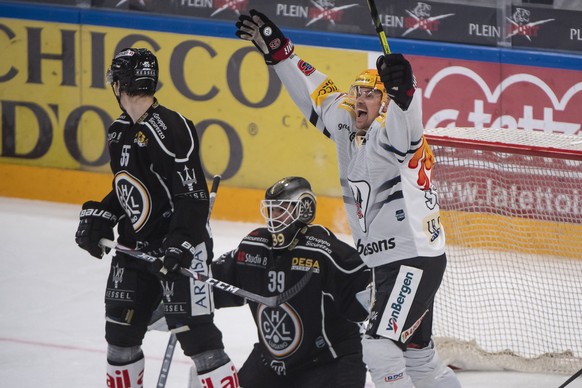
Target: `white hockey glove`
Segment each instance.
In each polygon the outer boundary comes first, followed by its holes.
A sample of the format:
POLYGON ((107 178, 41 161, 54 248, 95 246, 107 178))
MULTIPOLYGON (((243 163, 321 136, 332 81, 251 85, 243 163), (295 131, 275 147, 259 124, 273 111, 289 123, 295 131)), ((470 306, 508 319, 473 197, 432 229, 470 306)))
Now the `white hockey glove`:
POLYGON ((293 53, 294 47, 293 43, 287 38, 283 34, 279 28, 265 15, 253 9, 247 15, 240 15, 239 19, 236 24, 237 29, 236 34, 241 39, 252 41, 255 46, 263 53, 265 61, 268 65, 274 65, 287 58, 293 53))

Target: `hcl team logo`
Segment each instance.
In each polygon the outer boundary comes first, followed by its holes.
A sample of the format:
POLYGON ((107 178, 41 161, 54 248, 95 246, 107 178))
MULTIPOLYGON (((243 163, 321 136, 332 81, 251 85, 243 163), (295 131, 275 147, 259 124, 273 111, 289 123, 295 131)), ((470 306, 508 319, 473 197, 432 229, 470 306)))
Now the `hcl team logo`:
POLYGON ((126 171, 121 171, 114 177, 114 183, 118 199, 125 212, 132 224, 135 231, 139 231, 144 226, 150 215, 151 211, 151 197, 145 185, 138 179, 130 174, 126 171))
POLYGON ((303 324, 301 319, 297 312, 288 304, 283 304, 278 307, 272 308, 262 305, 258 309, 257 314, 259 331, 262 341, 271 354, 276 358, 281 358, 286 357, 294 353, 298 348, 303 338, 303 324))

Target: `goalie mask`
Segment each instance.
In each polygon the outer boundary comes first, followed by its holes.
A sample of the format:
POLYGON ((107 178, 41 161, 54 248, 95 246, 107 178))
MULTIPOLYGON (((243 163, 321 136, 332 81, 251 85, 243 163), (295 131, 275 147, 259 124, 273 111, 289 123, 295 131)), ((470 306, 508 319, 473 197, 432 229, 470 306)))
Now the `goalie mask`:
POLYGON ((278 235, 274 240, 274 245, 287 246, 295 235, 300 229, 314 220, 316 207, 316 199, 314 194, 308 181, 301 177, 287 177, 280 180, 266 190, 265 198, 261 203, 261 214, 265 218, 267 225, 267 229, 272 233, 278 235))
POLYGON ((120 92, 124 92, 128 95, 132 96, 147 95, 154 95, 157 87, 159 69, 158 68, 158 62, 156 57, 150 50, 143 48, 127 48, 122 50, 114 57, 110 68, 107 73, 107 82, 112 85, 119 80, 120 84, 120 92))

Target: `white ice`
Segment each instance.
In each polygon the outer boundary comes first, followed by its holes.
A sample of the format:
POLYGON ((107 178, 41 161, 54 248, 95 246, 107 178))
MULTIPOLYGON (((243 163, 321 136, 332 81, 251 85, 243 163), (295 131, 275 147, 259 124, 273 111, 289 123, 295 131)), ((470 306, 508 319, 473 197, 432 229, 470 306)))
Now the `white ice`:
MULTIPOLYGON (((110 256, 99 260, 93 258, 76 246, 73 238, 78 222, 79 206, 0 197, 0 388, 55 388, 66 387, 105 388, 105 355, 103 294, 110 256)), ((512 372, 476 372, 462 371, 457 373, 464 388, 557 388, 569 377, 560 375, 528 374, 512 372)), ((257 336, 247 307, 220 310, 216 311, 216 322, 223 332, 226 350, 237 366, 241 366, 257 336)), ((155 331, 147 334, 143 347, 146 358, 145 387, 155 387, 169 334, 155 331)), ((212 220, 217 255, 235 247, 239 239, 257 225, 212 220)), ((167 383, 167 388, 186 388, 191 361, 177 347, 167 383)), ((568 388, 582 388, 582 377, 569 385, 568 388)))

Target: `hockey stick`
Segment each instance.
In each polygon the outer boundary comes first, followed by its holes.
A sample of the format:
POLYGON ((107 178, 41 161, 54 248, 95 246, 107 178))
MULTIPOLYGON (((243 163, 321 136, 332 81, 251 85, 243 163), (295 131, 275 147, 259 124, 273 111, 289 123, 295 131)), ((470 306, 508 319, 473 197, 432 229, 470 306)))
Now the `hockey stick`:
POLYGON ((159 388, 164 388, 168 377, 170 367, 177 341, 177 336, 173 333, 171 333, 168 342, 164 356, 158 380, 156 387, 159 388))
POLYGON ((582 375, 582 369, 581 369, 573 375, 566 381, 561 385, 557 388, 563 388, 570 384, 573 381, 582 375))
POLYGON ((221 175, 214 175, 213 180, 211 188, 209 195, 209 213, 208 217, 210 220, 210 217, 214 204, 219 184, 221 179, 221 175))
MULTIPOLYGON (((304 287, 311 277, 312 269, 305 274, 296 284, 287 290, 280 294, 267 297, 250 292, 206 275, 184 268, 180 268, 179 273, 200 282, 208 284, 213 287, 267 306, 273 308, 282 304, 294 296, 304 287)), ((100 244, 105 247, 116 250, 118 252, 123 253, 135 258, 152 263, 160 259, 143 252, 126 247, 107 239, 101 239, 100 244)), ((160 272, 167 275, 167 270, 163 267, 160 272)))
POLYGON ((387 55, 391 53, 390 49, 385 32, 378 13, 374 0, 367 0, 367 2, 373 22, 375 26, 384 54, 387 55))
MULTIPOLYGON (((184 268, 180 268, 179 273, 195 280, 209 284, 213 287, 267 306, 272 308, 281 305, 294 296, 306 285, 310 278, 313 270, 312 268, 293 286, 281 294, 267 297, 253 293, 200 273, 184 268)), ((150 263, 154 263, 161 259, 140 251, 129 248, 108 239, 100 239, 100 245, 126 254, 130 256, 150 263)), ((220 180, 220 176, 216 175, 214 178, 210 195, 210 204, 209 217, 214 204, 216 193, 220 180)), ((160 273, 167 274, 167 271, 163 266, 160 273)))
MULTIPOLYGON (((177 341, 176 333, 171 332, 164 355, 162 364, 159 375, 158 380, 156 387, 159 388, 165 388, 173 356, 177 341)), ((221 179, 221 175, 216 175, 214 176, 209 196, 209 211, 208 220, 210 217, 214 204, 219 184, 221 179)), ((164 315, 163 310, 161 313, 161 317, 165 316, 164 315)), ((161 305, 157 308, 161 307, 161 305)), ((155 314, 158 310, 153 314, 155 314)))

